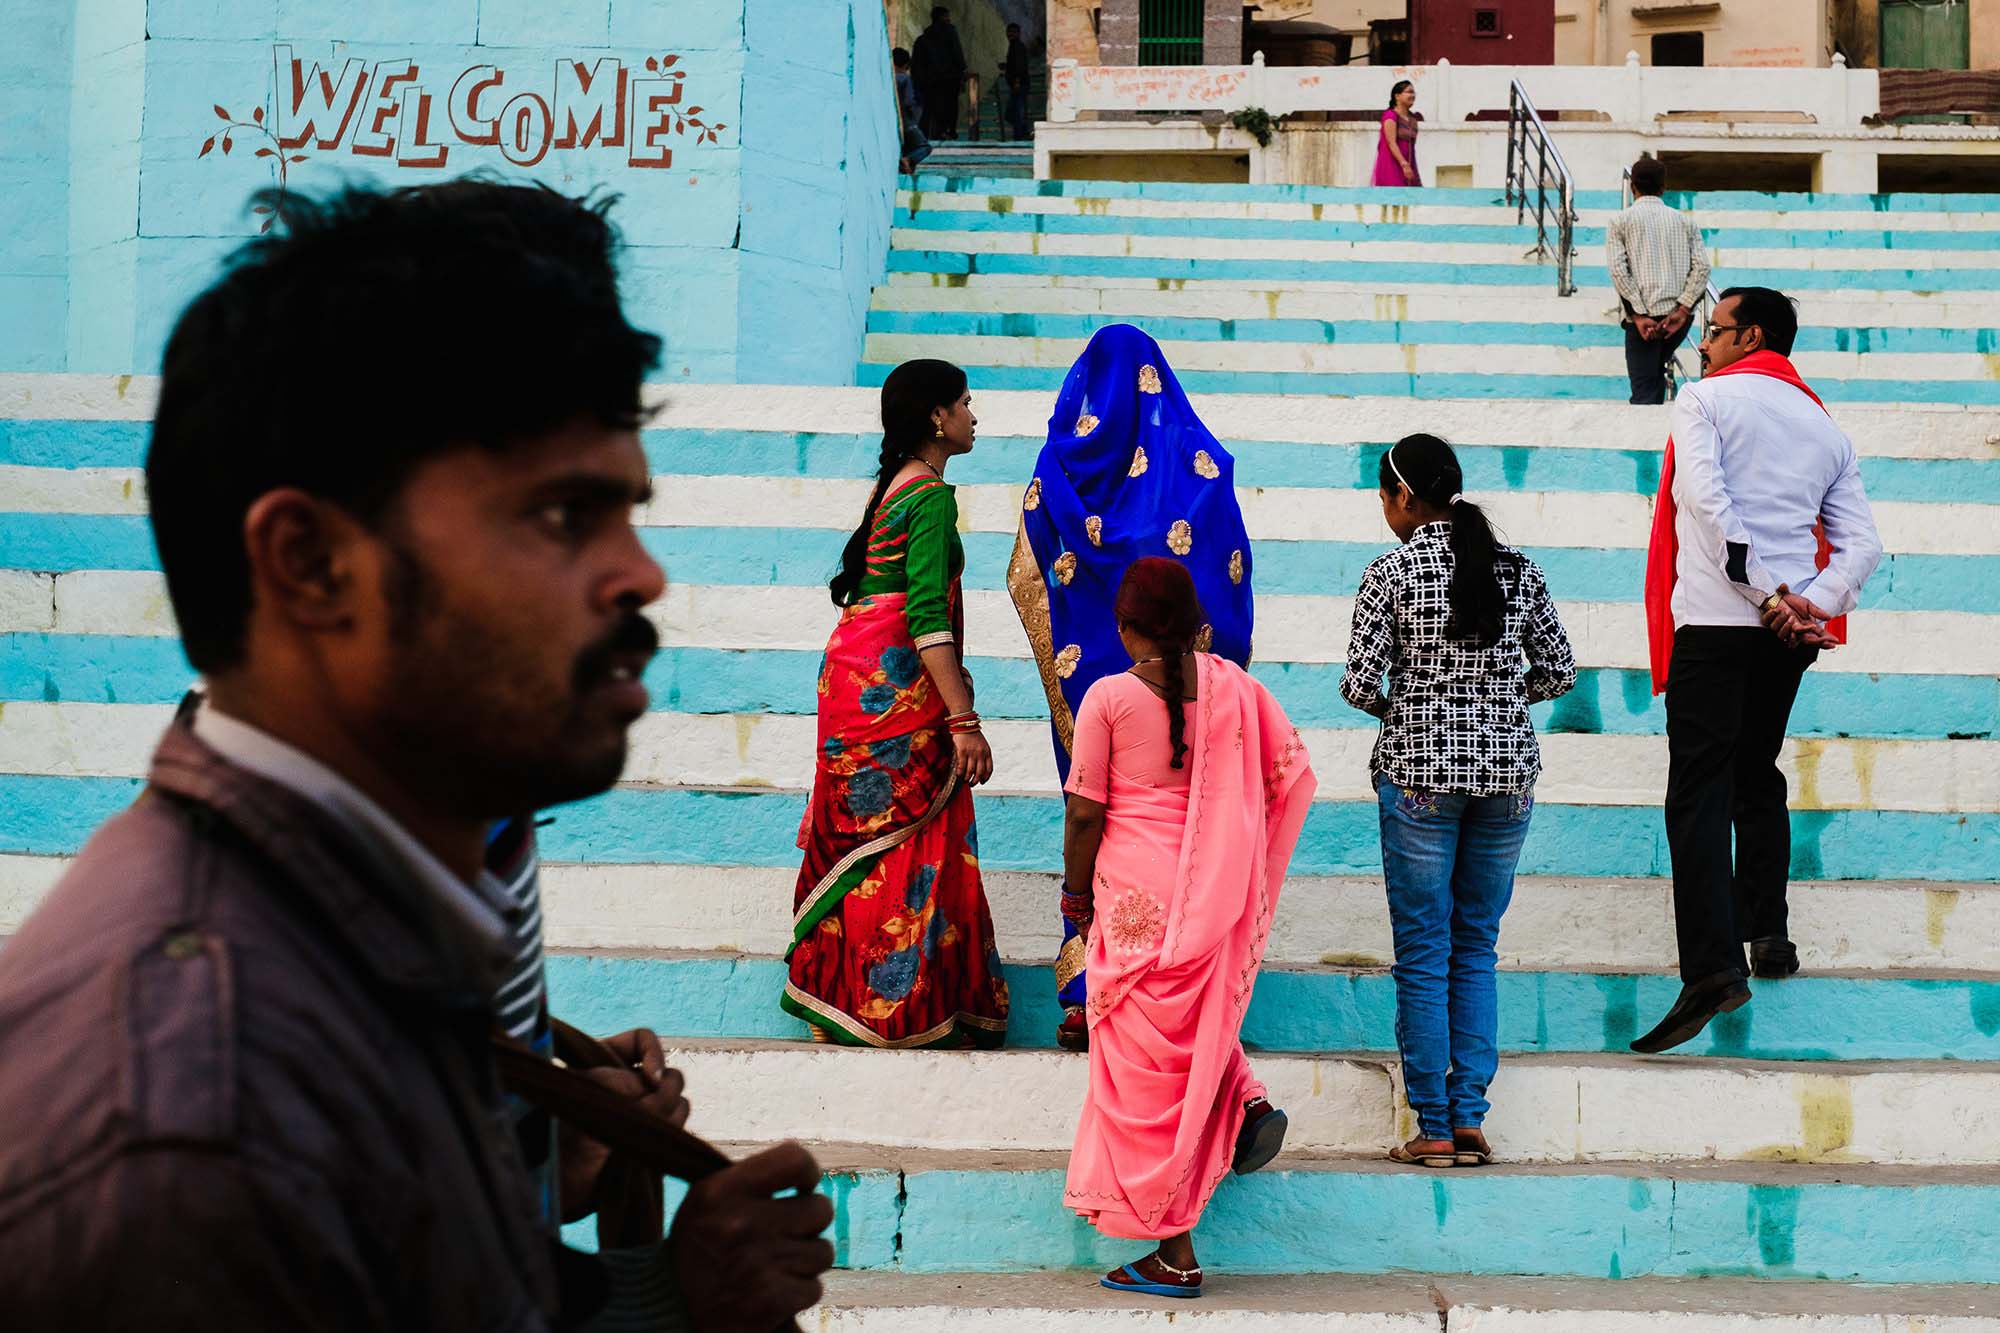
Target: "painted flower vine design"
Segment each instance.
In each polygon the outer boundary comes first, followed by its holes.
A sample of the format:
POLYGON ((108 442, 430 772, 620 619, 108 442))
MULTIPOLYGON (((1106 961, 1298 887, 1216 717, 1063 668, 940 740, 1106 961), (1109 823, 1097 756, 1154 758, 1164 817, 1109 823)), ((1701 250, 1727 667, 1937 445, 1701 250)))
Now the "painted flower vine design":
MULTIPOLYGON (((223 155, 232 153, 234 136, 239 132, 263 136, 270 144, 255 148, 253 158, 272 160, 275 182, 281 202, 286 189, 289 166, 307 160, 308 154, 300 152, 287 153, 265 122, 265 109, 261 106, 255 107, 249 119, 237 118, 219 103, 212 108, 218 119, 224 122, 224 128, 204 141, 197 155, 198 159, 207 156, 219 145, 223 155)), ((259 233, 268 231, 275 219, 275 210, 270 204, 253 205, 252 213, 264 217, 259 233)))
MULTIPOLYGON (((728 127, 722 123, 708 125, 700 118, 704 107, 692 106, 683 111, 679 110, 677 104, 664 108, 671 117, 673 133, 684 134, 691 127, 695 132, 697 142, 718 143, 719 133, 728 127)), ((669 54, 663 57, 647 57, 645 67, 649 73, 675 82, 678 91, 686 72, 675 68, 681 58, 676 54, 669 54)))

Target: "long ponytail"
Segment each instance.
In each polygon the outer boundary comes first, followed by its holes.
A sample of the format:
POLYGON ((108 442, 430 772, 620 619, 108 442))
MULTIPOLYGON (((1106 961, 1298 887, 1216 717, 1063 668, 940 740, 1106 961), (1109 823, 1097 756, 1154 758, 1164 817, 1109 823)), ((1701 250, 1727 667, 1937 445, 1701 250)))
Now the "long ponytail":
POLYGON ((1159 644, 1163 650, 1164 685, 1168 714, 1173 768, 1180 769, 1188 747, 1184 739, 1186 689, 1184 659, 1201 631, 1203 616, 1192 575, 1180 562, 1163 557, 1142 557, 1126 570, 1113 605, 1116 622, 1159 644))
POLYGON ((1412 434, 1397 442, 1384 456, 1380 470, 1381 486, 1392 492, 1399 483, 1423 502, 1450 512, 1450 546, 1453 556, 1453 572, 1448 594, 1451 609, 1445 632, 1450 638, 1474 641, 1479 647, 1493 647, 1503 634, 1508 600, 1496 569, 1503 557, 1491 523, 1482 508, 1463 497, 1463 472, 1453 450, 1444 440, 1429 434, 1412 434))
POLYGON ((857 526, 843 548, 840 565, 827 585, 834 605, 844 607, 851 602, 865 576, 868 544, 877 511, 893 478, 905 462, 935 431, 930 413, 937 407, 952 407, 966 390, 966 372, 950 362, 932 359, 917 359, 900 364, 885 377, 879 402, 883 433, 874 488, 857 526))

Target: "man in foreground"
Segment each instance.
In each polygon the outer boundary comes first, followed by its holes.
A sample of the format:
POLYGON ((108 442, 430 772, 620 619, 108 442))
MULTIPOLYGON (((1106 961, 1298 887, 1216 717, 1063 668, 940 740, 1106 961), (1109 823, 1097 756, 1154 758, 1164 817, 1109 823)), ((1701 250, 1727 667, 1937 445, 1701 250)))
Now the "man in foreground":
POLYGON ((1713 311, 1701 349, 1704 378, 1676 398, 1649 554, 1646 597, 1655 693, 1665 690, 1670 764, 1664 813, 1671 856, 1682 991, 1665 1018, 1631 1047, 1646 1054, 1670 1049, 1696 1036, 1714 1016, 1746 1004, 1745 941, 1756 976, 1782 978, 1798 970, 1797 950, 1787 936, 1786 886, 1791 852, 1786 779, 1776 763, 1802 676, 1821 650, 1845 639, 1841 622, 1883 554, 1852 447, 1789 361, 1798 325, 1792 301, 1770 288, 1726 290, 1713 311))
MULTIPOLYGON (((630 520, 649 492, 639 393, 660 346, 621 313, 605 212, 537 187, 466 183, 282 203, 283 229, 246 247, 181 317, 168 346, 146 472, 154 532, 186 653, 209 689, 163 736, 141 799, 99 831, 0 960, 0 1327, 30 1329, 544 1330, 618 1317, 621 1327, 768 1330, 817 1299, 831 1214, 810 1155, 790 1144, 738 1163, 693 1186, 667 1237, 600 1260, 560 1248, 499 1087, 489 1044, 504 984, 522 962, 520 905, 482 864, 495 820, 603 791, 620 773, 657 636, 641 611, 664 587, 630 520)), ((636 1068, 610 1084, 676 1120, 686 1109, 649 1033, 618 1048, 636 1068)), ((603 1158, 586 1141, 564 1181, 587 1192, 603 1158)))
POLYGON ((1607 267, 1624 312, 1625 350, 1632 404, 1659 404, 1665 402, 1666 368, 1687 336, 1693 311, 1707 289, 1710 265, 1699 229, 1689 217, 1663 203, 1666 169, 1657 157, 1640 157, 1629 170, 1634 202, 1611 219, 1606 228, 1607 267))

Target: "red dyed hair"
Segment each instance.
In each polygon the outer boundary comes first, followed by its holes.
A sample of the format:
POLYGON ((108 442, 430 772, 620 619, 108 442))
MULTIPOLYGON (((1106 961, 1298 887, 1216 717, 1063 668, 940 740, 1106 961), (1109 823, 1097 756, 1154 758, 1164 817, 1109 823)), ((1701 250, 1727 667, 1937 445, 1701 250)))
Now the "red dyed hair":
POLYGON ((1185 689, 1183 655, 1191 650, 1204 622, 1192 574, 1178 561, 1163 557, 1144 557, 1134 562, 1124 574, 1113 608, 1116 622, 1161 645, 1164 652, 1165 687, 1173 754, 1172 767, 1180 768, 1187 748, 1184 739, 1184 705, 1185 689))

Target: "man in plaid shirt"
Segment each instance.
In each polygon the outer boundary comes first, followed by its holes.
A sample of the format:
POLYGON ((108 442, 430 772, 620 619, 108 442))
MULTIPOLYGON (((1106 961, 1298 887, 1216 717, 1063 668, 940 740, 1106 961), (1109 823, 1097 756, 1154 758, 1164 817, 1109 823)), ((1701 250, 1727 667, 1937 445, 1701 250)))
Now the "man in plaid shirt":
POLYGON ((1633 404, 1660 404, 1665 400, 1665 368, 1688 333, 1692 311, 1707 287, 1710 265, 1699 230, 1693 221, 1665 204, 1661 197, 1665 182, 1665 165, 1657 158, 1641 157, 1630 170, 1633 204, 1612 218, 1606 228, 1607 267, 1624 309, 1625 351, 1633 404))

